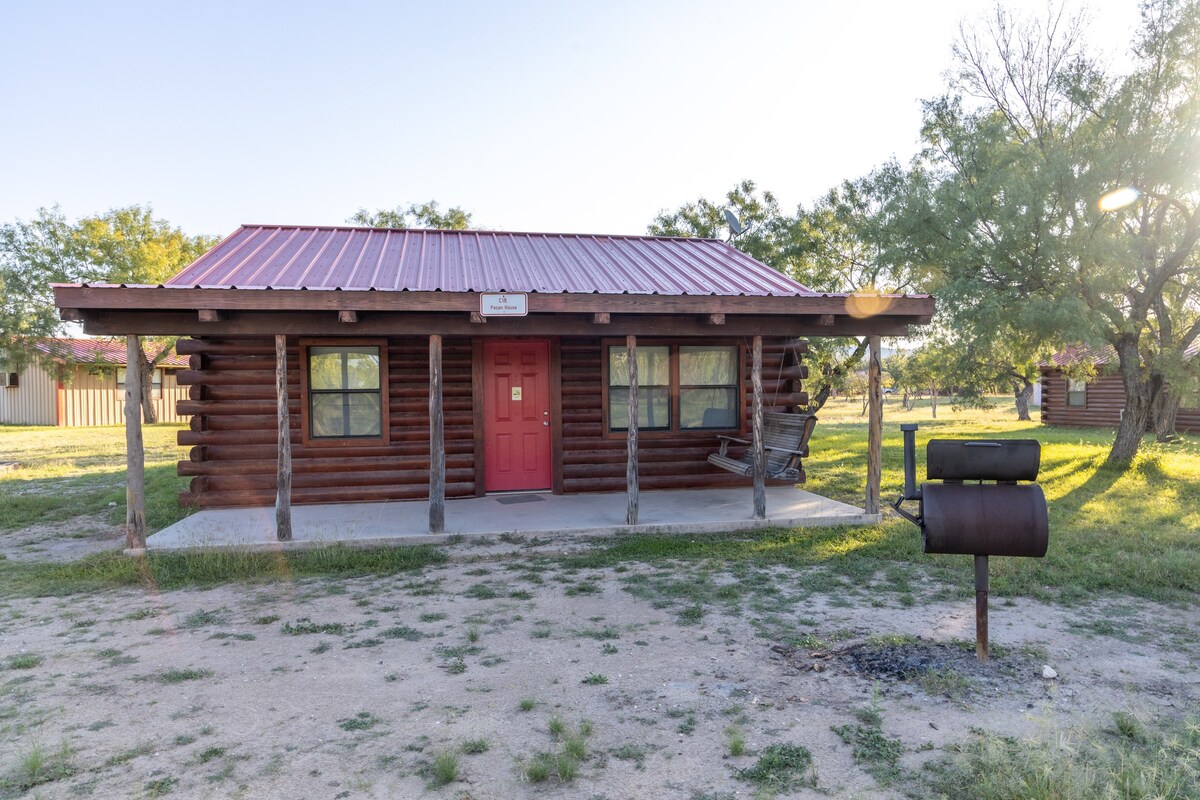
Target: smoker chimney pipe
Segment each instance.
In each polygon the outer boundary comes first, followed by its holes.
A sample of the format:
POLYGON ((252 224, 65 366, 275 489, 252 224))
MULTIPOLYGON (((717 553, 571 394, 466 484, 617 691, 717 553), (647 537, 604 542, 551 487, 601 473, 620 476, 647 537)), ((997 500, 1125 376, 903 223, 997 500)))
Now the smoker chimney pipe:
POLYGON ((915 434, 919 426, 915 423, 903 423, 900 427, 903 437, 904 469, 904 500, 921 500, 921 494, 917 487, 916 478, 915 434))

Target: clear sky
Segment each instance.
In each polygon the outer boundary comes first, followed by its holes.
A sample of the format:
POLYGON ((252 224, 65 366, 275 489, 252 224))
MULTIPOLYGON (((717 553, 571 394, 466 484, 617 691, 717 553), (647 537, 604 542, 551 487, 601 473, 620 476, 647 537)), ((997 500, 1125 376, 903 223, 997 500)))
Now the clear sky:
MULTIPOLYGON (((162 2, 0 1, 0 223, 57 203, 72 217, 135 203, 151 203, 157 214, 193 233, 226 234, 242 223, 340 224, 359 207, 377 208, 430 199, 468 209, 482 226, 513 230, 641 233, 657 211, 705 196, 716 200, 741 179, 752 178, 792 208, 894 156, 906 161, 916 150, 921 100, 940 93, 959 22, 988 12, 992 0, 804 0, 589 2, 162 2)), ((1092 37, 1107 53, 1122 54, 1138 21, 1135 0, 1106 0, 1093 20, 1092 37)), ((1009 6, 1042 9, 1042 0, 1014 0, 1009 6)))

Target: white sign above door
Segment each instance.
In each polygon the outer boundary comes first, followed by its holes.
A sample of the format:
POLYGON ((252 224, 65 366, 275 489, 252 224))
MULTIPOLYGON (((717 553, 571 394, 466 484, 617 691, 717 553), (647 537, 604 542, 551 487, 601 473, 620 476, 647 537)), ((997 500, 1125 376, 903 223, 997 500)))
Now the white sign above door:
POLYGON ((480 314, 485 317, 494 316, 526 316, 528 312, 528 294, 523 292, 516 292, 512 293, 480 293, 480 314))

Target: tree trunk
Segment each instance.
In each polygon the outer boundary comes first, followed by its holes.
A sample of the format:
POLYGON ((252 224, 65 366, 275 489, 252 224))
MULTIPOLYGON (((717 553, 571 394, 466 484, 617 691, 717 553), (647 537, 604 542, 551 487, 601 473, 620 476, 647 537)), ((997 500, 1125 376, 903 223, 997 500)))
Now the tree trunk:
POLYGON ((1022 384, 1013 383, 1013 388, 1017 412, 1019 421, 1031 421, 1029 407, 1029 403, 1034 391, 1034 384, 1025 378, 1022 384))
POLYGON ((824 406, 832 394, 832 386, 827 380, 820 385, 815 394, 811 394, 808 409, 809 413, 816 413, 824 406))
POLYGON ((1119 359, 1122 382, 1126 398, 1126 405, 1106 463, 1116 466, 1127 466, 1136 455, 1149 420, 1150 402, 1150 386, 1143 374, 1136 335, 1122 335, 1114 344, 1119 359))
POLYGON ((131 369, 137 369, 141 388, 141 405, 143 420, 145 424, 153 424, 158 422, 157 411, 153 398, 153 376, 154 366, 145 353, 143 342, 139 336, 137 343, 138 364, 127 363, 126 380, 130 379, 129 373, 131 369))
POLYGON ((933 419, 937 419, 937 407, 938 393, 936 387, 931 387, 931 414, 933 419))
POLYGON ((1180 398, 1161 374, 1152 373, 1150 384, 1150 417, 1155 433, 1157 442, 1170 442, 1177 438, 1176 425, 1176 416, 1181 403, 1180 398))
MULTIPOLYGON (((814 378, 809 385, 816 384, 815 391, 810 391, 810 400, 807 408, 809 413, 816 414, 833 394, 833 385, 836 379, 847 374, 859 365, 866 353, 868 341, 864 338, 856 343, 855 350, 850 353, 845 360, 832 366, 821 375, 818 384, 814 378)), ((851 395, 847 393, 847 401, 851 400, 851 395)))

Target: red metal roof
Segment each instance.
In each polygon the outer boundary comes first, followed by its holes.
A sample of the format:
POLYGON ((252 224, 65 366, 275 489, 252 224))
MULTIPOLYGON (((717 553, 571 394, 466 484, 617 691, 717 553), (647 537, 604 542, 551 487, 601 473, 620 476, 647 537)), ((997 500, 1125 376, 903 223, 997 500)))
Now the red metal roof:
MULTIPOLYGON (((96 364, 118 366, 126 366, 126 342, 109 339, 78 339, 58 338, 37 340, 34 344, 34 348, 55 361, 63 362, 70 361, 82 364, 96 364)), ((169 368, 187 368, 189 359, 173 352, 157 365, 169 368)), ((158 351, 148 347, 146 354, 152 358, 158 351)))
POLYGON ((796 296, 816 293, 724 242, 710 239, 634 236, 257 225, 242 227, 164 284, 169 287, 477 292, 516 292, 747 296, 796 296))

